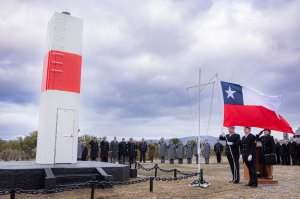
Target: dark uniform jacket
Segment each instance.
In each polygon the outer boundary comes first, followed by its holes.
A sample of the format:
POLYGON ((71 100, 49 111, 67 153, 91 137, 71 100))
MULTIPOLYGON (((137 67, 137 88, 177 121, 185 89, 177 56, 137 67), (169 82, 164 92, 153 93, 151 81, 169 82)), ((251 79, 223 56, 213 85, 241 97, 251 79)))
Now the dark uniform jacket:
POLYGON ((91 159, 96 159, 98 155, 98 142, 93 140, 92 139, 89 143, 91 147, 91 149, 90 153, 91 159))
POLYGON ((293 142, 288 142, 288 146, 287 144, 288 148, 288 153, 293 156, 296 155, 297 149, 297 144, 294 140, 293 142))
POLYGON ((139 145, 139 150, 142 152, 146 152, 147 150, 147 142, 143 141, 145 142, 140 142, 139 145))
POLYGON ((275 144, 273 136, 269 135, 259 137, 259 135, 256 135, 256 139, 257 141, 261 141, 262 145, 262 152, 263 156, 264 154, 268 154, 275 153, 276 152, 275 148, 275 144))
POLYGON ((135 157, 136 144, 134 143, 129 141, 127 144, 128 152, 128 156, 132 158, 133 157, 135 157))
POLYGON ((282 143, 280 147, 280 156, 287 156, 288 154, 287 149, 287 145, 284 143, 282 143))
POLYGON ((255 160, 255 155, 256 141, 256 137, 252 134, 251 133, 246 136, 243 136, 242 139, 241 144, 240 148, 241 146, 241 152, 243 159, 244 162, 247 161, 248 156, 251 155, 252 155, 252 160, 255 160))
POLYGON ((226 143, 225 152, 227 156, 227 158, 232 159, 232 158, 229 147, 231 148, 232 154, 235 159, 239 159, 240 152, 239 150, 241 141, 240 139, 240 135, 235 133, 231 135, 230 134, 226 134, 226 138, 224 136, 220 136, 219 139, 220 140, 226 140, 227 137, 227 139, 228 142, 232 142, 234 144, 230 146, 229 146, 226 141, 226 143))
POLYGON ((100 153, 100 157, 105 158, 109 157, 108 156, 109 148, 109 143, 106 141, 102 140, 100 144, 101 152, 100 153))
POLYGON ((127 149, 127 145, 125 141, 123 141, 119 143, 119 155, 123 155, 121 156, 126 155, 127 149))
POLYGON ((214 146, 214 150, 216 154, 221 154, 223 151, 223 145, 220 143, 216 143, 214 146))

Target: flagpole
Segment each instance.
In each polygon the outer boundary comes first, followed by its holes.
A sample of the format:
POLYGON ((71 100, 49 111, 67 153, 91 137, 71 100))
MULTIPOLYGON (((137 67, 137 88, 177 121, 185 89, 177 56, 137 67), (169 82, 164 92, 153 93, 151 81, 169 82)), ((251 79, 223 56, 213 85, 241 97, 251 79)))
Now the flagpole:
MULTIPOLYGON (((201 68, 199 68, 199 119, 198 123, 199 121, 198 128, 199 128, 198 137, 197 149, 198 151, 197 150, 198 156, 198 168, 199 178, 200 176, 200 172, 201 168, 200 161, 200 126, 201 128, 200 122, 200 118, 201 112, 200 114, 201 107, 200 102, 201 102, 200 98, 201 100, 201 68)), ((197 140, 196 141, 197 143, 197 140)))

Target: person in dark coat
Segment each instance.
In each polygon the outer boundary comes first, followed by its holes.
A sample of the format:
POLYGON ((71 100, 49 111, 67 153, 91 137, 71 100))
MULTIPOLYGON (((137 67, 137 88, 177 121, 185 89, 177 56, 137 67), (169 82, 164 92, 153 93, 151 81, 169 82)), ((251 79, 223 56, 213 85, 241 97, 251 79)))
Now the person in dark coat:
POLYGON ((96 160, 98 156, 98 150, 99 150, 98 146, 98 142, 96 137, 94 136, 90 142, 89 143, 91 147, 90 154, 91 159, 92 161, 96 161, 96 160))
POLYGON ((193 150, 193 145, 191 141, 187 141, 189 142, 185 145, 186 149, 187 164, 192 164, 193 150))
POLYGON ((217 142, 214 146, 214 150, 216 154, 217 159, 217 163, 221 163, 221 157, 223 150, 224 147, 223 146, 220 142, 218 138, 217 141, 217 142))
POLYGON ((291 137, 290 140, 290 142, 288 142, 288 150, 291 157, 291 159, 292 161, 291 160, 292 165, 296 165, 298 164, 297 161, 297 142, 295 142, 293 137, 291 137))
POLYGON ((265 129, 262 131, 257 135, 256 134, 256 139, 257 141, 261 141, 262 147, 260 155, 260 159, 259 162, 266 168, 267 174, 267 179, 273 179, 273 165, 267 164, 265 161, 265 155, 271 154, 275 154, 275 144, 273 136, 269 135, 271 134, 271 130, 267 129, 265 129), (261 136, 262 133, 264 133, 264 136, 261 136))
POLYGON ((114 140, 111 141, 110 146, 110 153, 111 161, 112 163, 116 163, 116 162, 118 158, 119 148, 119 144, 117 140, 117 138, 118 137, 114 136, 114 140))
POLYGON ((82 157, 82 161, 87 161, 88 149, 85 143, 83 143, 82 157))
POLYGON ((198 137, 193 145, 193 153, 195 157, 196 161, 196 164, 198 164, 199 157, 198 156, 198 137))
POLYGON ((210 144, 209 144, 207 139, 206 138, 202 148, 203 156, 205 159, 205 164, 209 164, 209 161, 211 149, 210 144))
POLYGON ((281 160, 279 159, 281 159, 280 154, 280 142, 279 144, 278 139, 275 139, 275 148, 277 160, 277 164, 280 165, 281 164, 281 160))
POLYGON ((147 142, 145 142, 144 138, 142 138, 140 144, 139 142, 139 147, 138 147, 140 154, 140 162, 144 162, 145 164, 146 158, 147 146, 147 142))
POLYGON ((285 141, 281 141, 280 151, 281 161, 281 165, 286 165, 288 164, 287 157, 288 154, 287 149, 287 145, 283 142, 285 141))
POLYGON ((240 144, 241 150, 241 157, 246 165, 248 169, 249 175, 250 180, 246 186, 250 186, 253 188, 257 187, 258 185, 256 167, 256 155, 255 151, 256 145, 256 137, 252 134, 251 133, 251 128, 249 127, 245 127, 244 130, 245 135, 242 137, 241 146, 240 144))
POLYGON ((168 156, 169 162, 170 164, 174 164, 175 154, 175 145, 172 140, 170 140, 168 146, 167 145, 168 151, 168 156))
POLYGON ((154 145, 152 140, 151 140, 148 146, 149 152, 148 151, 149 157, 149 159, 152 164, 153 162, 153 161, 155 153, 155 145, 154 145))
POLYGON ((138 150, 138 144, 135 139, 134 141, 133 139, 133 142, 135 146, 134 158, 134 162, 138 161, 137 160, 138 150))
POLYGON ((241 141, 240 139, 240 135, 235 133, 235 127, 229 127, 228 129, 229 133, 225 135, 225 134, 220 135, 219 140, 224 140, 226 141, 226 145, 225 149, 228 161, 229 162, 232 174, 232 180, 228 182, 237 183, 239 183, 240 179, 239 165, 240 149, 240 145, 241 141))
POLYGON ((102 162, 108 162, 108 156, 109 148, 109 144, 107 140, 106 141, 106 137, 103 137, 103 139, 100 143, 101 152, 100 153, 100 157, 102 162))
POLYGON ((129 162, 130 164, 134 163, 135 160, 135 156, 136 146, 133 140, 133 138, 130 138, 129 142, 127 144, 128 152, 129 162))
POLYGON ((159 156, 162 164, 163 163, 165 162, 165 155, 167 151, 167 145, 165 141, 164 142, 164 138, 161 138, 158 144, 159 144, 159 156))
POLYGON ((297 147, 297 160, 299 166, 300 164, 300 143, 298 140, 297 147))
POLYGON ((184 150, 184 146, 181 140, 176 144, 177 151, 176 154, 176 156, 178 160, 178 164, 183 164, 184 150))
POLYGON ((127 146, 126 141, 125 143, 125 138, 122 138, 122 142, 119 143, 119 163, 125 164, 126 162, 127 146))

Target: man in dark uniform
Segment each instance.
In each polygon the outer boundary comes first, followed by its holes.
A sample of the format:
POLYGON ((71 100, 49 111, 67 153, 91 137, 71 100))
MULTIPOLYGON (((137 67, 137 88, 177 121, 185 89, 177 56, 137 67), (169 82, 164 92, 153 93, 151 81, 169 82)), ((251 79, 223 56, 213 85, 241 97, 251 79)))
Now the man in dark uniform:
POLYGON ((103 137, 103 139, 100 143, 100 149, 101 147, 100 156, 102 162, 108 162, 108 156, 109 148, 109 144, 107 140, 106 141, 106 137, 103 137))
POLYGON ((214 146, 214 150, 216 154, 217 158, 217 163, 221 163, 221 155, 223 151, 223 146, 220 142, 218 138, 217 141, 217 142, 214 146))
POLYGON ((122 138, 122 142, 119 143, 119 162, 123 164, 125 164, 126 158, 127 149, 127 145, 125 141, 125 138, 122 138))
POLYGON ((290 140, 289 144, 288 142, 288 147, 289 153, 291 157, 291 159, 292 161, 291 160, 292 165, 297 165, 297 153, 296 155, 297 149, 297 143, 295 142, 293 137, 291 137, 290 140))
POLYGON ((89 143, 91 147, 90 152, 90 156, 92 161, 96 161, 96 160, 98 156, 98 142, 96 137, 93 137, 91 141, 89 143))
POLYGON ((241 157, 246 165, 248 169, 249 173, 249 177, 250 179, 248 184, 246 184, 246 186, 250 186, 254 188, 258 186, 257 176, 256 167, 256 156, 255 152, 256 144, 256 137, 252 134, 251 133, 251 128, 249 127, 245 127, 244 130, 245 135, 242 137, 241 146, 241 157))
POLYGON ((235 131, 234 133, 235 127, 230 127, 228 128, 229 134, 224 134, 220 135, 219 140, 225 140, 226 142, 226 147, 225 149, 229 164, 230 164, 230 166, 233 178, 232 179, 230 182, 237 184, 240 180, 239 166, 239 162, 240 150, 239 152, 240 144, 240 135, 235 133, 235 131))
POLYGON ((129 142, 127 144, 128 154, 129 158, 129 162, 130 164, 134 163, 135 159, 133 158, 135 158, 135 154, 136 146, 133 140, 133 138, 130 138, 129 142))
POLYGON ((142 139, 138 146, 139 146, 138 148, 140 152, 140 162, 144 162, 145 164, 146 159, 147 145, 147 141, 146 143, 143 137, 142 139))
POLYGON ((278 140, 279 139, 275 139, 275 148, 277 159, 277 164, 281 165, 280 164, 281 162, 280 159, 280 144, 278 140))
POLYGON ((298 140, 297 147, 297 157, 298 165, 300 165, 300 143, 298 140))
POLYGON ((280 141, 282 142, 280 148, 281 163, 281 165, 287 165, 287 145, 283 142, 285 141, 280 141))

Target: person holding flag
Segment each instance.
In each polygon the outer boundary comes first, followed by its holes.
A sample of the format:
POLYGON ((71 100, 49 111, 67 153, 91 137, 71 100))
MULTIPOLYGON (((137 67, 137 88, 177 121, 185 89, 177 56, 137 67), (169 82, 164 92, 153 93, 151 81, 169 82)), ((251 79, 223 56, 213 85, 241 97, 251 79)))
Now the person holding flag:
POLYGON ((239 164, 240 150, 239 152, 240 146, 240 141, 241 143, 240 136, 240 135, 235 133, 235 128, 236 127, 232 126, 228 128, 228 131, 229 133, 225 135, 224 133, 220 135, 219 140, 227 141, 226 142, 225 153, 226 153, 228 161, 229 162, 232 174, 232 180, 228 181, 231 183, 238 184, 240 180, 239 164))

